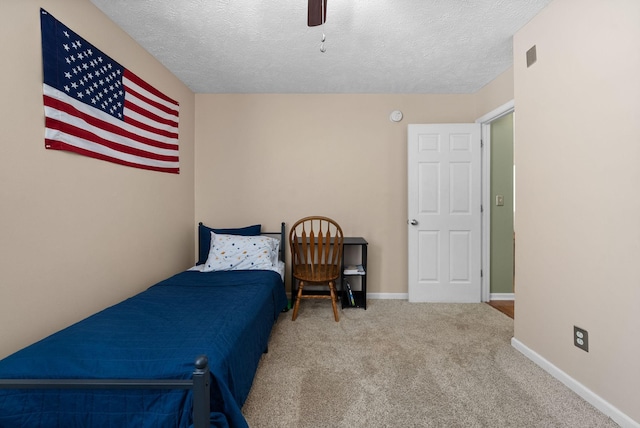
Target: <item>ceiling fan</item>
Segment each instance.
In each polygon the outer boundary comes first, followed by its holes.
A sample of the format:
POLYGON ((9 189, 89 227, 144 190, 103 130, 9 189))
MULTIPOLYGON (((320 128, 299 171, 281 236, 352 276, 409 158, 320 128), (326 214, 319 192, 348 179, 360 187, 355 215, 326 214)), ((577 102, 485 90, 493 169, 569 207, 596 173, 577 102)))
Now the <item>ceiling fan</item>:
POLYGON ((308 0, 308 26, 311 27, 321 25, 326 21, 326 12, 327 0, 308 0))

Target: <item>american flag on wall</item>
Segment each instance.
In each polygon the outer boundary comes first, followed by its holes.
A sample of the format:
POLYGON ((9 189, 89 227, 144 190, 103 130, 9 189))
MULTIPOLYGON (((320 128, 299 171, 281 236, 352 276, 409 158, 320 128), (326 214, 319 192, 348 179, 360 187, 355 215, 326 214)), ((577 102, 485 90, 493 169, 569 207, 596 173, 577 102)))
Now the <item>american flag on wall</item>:
POLYGON ((179 173, 178 130, 179 104, 148 84, 86 41, 41 8, 42 49, 44 74, 43 88, 45 115, 45 145, 47 149, 64 150, 128 166, 171 173, 179 173))

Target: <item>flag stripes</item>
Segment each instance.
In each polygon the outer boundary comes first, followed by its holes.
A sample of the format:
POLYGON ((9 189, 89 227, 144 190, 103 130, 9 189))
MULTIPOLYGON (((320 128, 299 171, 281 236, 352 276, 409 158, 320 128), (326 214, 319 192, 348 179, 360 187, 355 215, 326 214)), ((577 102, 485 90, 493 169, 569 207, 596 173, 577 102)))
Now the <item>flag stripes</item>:
POLYGON ((166 172, 179 173, 179 166, 177 145, 165 143, 158 141, 155 134, 148 132, 130 124, 122 122, 103 112, 96 114, 85 104, 77 101, 44 84, 45 100, 45 146, 50 149, 74 151, 84 155, 125 165, 166 172), (45 95, 51 92, 57 93, 57 98, 45 95))
POLYGON ((159 141, 156 132, 143 130, 138 126, 127 123, 114 118, 110 115, 93 109, 85 104, 77 101, 45 84, 43 89, 45 108, 45 116, 50 118, 49 114, 55 114, 59 116, 50 116, 78 127, 85 127, 95 134, 107 139, 127 139, 129 145, 154 152, 154 148, 169 150, 177 155, 178 146, 169 142, 159 141))

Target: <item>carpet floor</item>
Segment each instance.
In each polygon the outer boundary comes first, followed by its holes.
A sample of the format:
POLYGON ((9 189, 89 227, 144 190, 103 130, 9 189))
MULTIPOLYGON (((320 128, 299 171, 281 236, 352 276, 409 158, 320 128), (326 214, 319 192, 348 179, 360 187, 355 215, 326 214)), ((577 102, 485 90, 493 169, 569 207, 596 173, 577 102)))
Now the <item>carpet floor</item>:
POLYGON ((267 353, 263 355, 249 396, 243 408, 243 412, 251 428, 292 427, 560 427, 618 427, 615 423, 513 348, 510 343, 513 333, 513 320, 485 304, 420 304, 397 300, 369 300, 367 309, 344 309, 339 323, 334 321, 329 301, 303 301, 297 321, 291 322, 291 312, 281 314, 274 328, 267 353))

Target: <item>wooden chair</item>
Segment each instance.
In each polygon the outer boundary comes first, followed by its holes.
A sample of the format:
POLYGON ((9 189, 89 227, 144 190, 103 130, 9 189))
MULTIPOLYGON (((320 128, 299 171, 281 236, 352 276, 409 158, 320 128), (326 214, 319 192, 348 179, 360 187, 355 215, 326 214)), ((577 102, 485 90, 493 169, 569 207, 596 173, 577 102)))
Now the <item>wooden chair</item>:
POLYGON ((332 219, 320 216, 311 216, 300 219, 292 226, 289 236, 289 243, 291 251, 292 274, 294 279, 298 281, 298 288, 292 316, 294 322, 297 317, 301 299, 331 299, 335 321, 339 321, 337 302, 336 280, 340 277, 342 260, 343 244, 344 239, 341 227, 332 219), (313 294, 310 290, 304 291, 305 285, 329 285, 329 294, 313 294))

